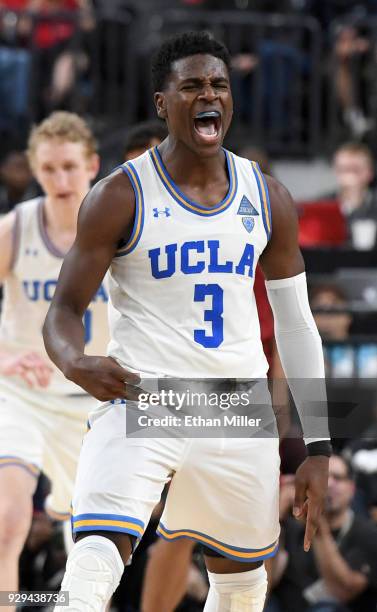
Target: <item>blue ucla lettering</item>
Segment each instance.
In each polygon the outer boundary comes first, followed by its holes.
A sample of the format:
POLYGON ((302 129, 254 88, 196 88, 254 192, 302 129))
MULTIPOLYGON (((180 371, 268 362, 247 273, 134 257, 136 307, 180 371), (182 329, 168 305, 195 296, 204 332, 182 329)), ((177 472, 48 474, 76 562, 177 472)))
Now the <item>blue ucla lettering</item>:
POLYGON ((34 280, 23 280, 23 286, 24 292, 27 298, 31 301, 37 301, 41 300, 49 302, 52 300, 55 290, 57 282, 56 279, 44 281, 34 280))
POLYGON ((92 302, 96 302, 98 300, 102 300, 102 302, 108 302, 108 296, 106 291, 103 285, 101 284, 100 288, 97 291, 92 300, 92 302))
POLYGON ((151 261, 151 268, 153 277, 157 279, 165 278, 170 277, 175 273, 176 265, 176 259, 175 255, 177 250, 177 244, 171 244, 165 246, 165 251, 167 258, 167 266, 165 270, 160 270, 159 266, 160 252, 160 248, 151 249, 147 252, 151 261))
POLYGON ((40 298, 40 294, 41 282, 39 281, 23 281, 23 286, 24 292, 27 298, 31 301, 38 301, 40 298))
POLYGON ((246 267, 250 268, 249 269, 248 276, 253 277, 254 252, 254 247, 250 244, 246 244, 244 251, 239 263, 235 269, 236 273, 240 275, 246 275, 246 267))
MULTIPOLYGON (((54 295, 57 283, 56 278, 44 281, 36 280, 24 280, 22 284, 25 296, 31 301, 37 301, 41 300, 51 302, 54 295)), ((93 298, 92 302, 99 300, 106 303, 108 300, 108 295, 103 285, 101 285, 93 298)))
POLYGON ((45 301, 51 301, 53 297, 57 283, 57 281, 55 280, 49 280, 44 283, 44 297, 45 301))
MULTIPOLYGON (((200 274, 207 268, 208 273, 235 273, 239 275, 253 277, 254 269, 254 245, 246 243, 241 257, 237 265, 229 259, 224 262, 219 261, 220 240, 209 240, 205 243, 204 241, 188 241, 183 243, 180 249, 180 261, 178 265, 183 274, 200 274), (204 254, 207 246, 209 253, 209 258, 195 258, 194 254, 204 254)), ((164 246, 166 258, 161 257, 161 248, 149 249, 148 254, 150 259, 152 276, 157 279, 167 278, 173 276, 177 267, 176 254, 179 246, 175 243, 164 246), (160 258, 166 261, 165 266, 160 262, 160 258)))
POLYGON ((190 251, 195 251, 198 253, 204 253, 204 241, 190 241, 183 244, 181 248, 181 269, 184 274, 197 274, 202 272, 205 268, 205 261, 199 261, 195 264, 189 264, 190 251))
POLYGON ((208 273, 229 273, 233 272, 233 264, 230 260, 223 264, 220 264, 218 260, 218 252, 220 244, 218 240, 208 240, 208 246, 210 250, 210 262, 208 268, 208 273))

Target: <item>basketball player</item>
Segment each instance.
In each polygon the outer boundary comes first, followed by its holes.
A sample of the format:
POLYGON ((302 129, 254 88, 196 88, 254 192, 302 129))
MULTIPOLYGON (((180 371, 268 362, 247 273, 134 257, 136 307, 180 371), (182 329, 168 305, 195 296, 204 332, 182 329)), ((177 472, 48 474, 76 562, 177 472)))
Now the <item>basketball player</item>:
POLYGON ((127 132, 126 138, 123 151, 124 161, 129 161, 142 154, 148 149, 158 145, 167 137, 167 133, 166 124, 159 120, 151 120, 149 121, 141 122, 131 126, 127 132))
MULTIPOLYGON (((171 541, 185 536, 207 545, 206 562, 210 583, 205 612, 262 611, 267 587, 263 560, 275 554, 279 534, 278 511, 279 456, 277 438, 140 438, 126 435, 126 413, 134 407, 135 385, 152 375, 180 378, 264 379, 267 369, 252 290, 255 267, 260 257, 275 318, 275 333, 284 370, 288 378, 323 378, 323 359, 320 340, 308 303, 303 261, 297 245, 297 220, 290 196, 277 181, 262 176, 259 167, 221 148, 232 117, 228 51, 206 33, 180 34, 162 45, 153 63, 155 100, 158 116, 167 122, 169 137, 159 146, 133 160, 95 186, 81 207, 76 240, 64 263, 60 279, 44 327, 45 344, 52 359, 70 380, 104 403, 90 417, 91 429, 85 438, 80 457, 73 501, 73 530, 77 540, 69 556, 61 589, 69 591, 70 601, 66 611, 102 610, 114 591, 167 481, 172 477, 159 532, 171 541), (82 315, 110 266, 110 334, 109 357, 85 357, 82 315)), ((304 427, 309 455, 297 472, 295 514, 307 519, 304 547, 308 550, 319 519, 327 486, 329 443, 326 437, 312 441, 304 427)))
MULTIPOLYGON (((97 173, 99 165, 94 138, 85 122, 76 115, 57 111, 32 130, 28 145, 28 154, 33 172, 46 195, 20 204, 0 221, 0 277, 4 290, 0 335, 0 591, 17 589, 18 560, 30 527, 32 512, 32 498, 41 469, 52 480, 52 489, 46 508, 53 519, 69 519, 74 476, 88 412, 96 402, 76 385, 66 380, 50 361, 44 349, 41 331, 44 319, 53 295, 64 256, 71 246, 75 237, 79 206, 97 173)), ((101 284, 84 314, 86 348, 90 351, 102 351, 106 345, 107 295, 101 284)))

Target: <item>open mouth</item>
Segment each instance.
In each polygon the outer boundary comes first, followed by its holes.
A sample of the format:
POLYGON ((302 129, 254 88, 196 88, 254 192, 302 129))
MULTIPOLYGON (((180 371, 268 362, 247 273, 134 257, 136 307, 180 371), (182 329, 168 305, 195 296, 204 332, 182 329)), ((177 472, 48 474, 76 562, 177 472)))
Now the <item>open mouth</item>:
POLYGON ((204 139, 208 141, 216 140, 220 129, 221 123, 221 114, 217 111, 204 111, 197 114, 194 118, 194 127, 196 132, 204 139))

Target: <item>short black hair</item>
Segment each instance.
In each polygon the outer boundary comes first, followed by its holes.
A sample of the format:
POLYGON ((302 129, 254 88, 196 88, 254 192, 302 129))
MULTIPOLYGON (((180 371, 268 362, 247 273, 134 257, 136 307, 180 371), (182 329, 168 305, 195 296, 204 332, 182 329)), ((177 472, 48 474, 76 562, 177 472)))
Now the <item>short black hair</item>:
POLYGON ((209 32, 205 31, 189 31, 174 36, 163 42, 153 58, 152 65, 152 80, 153 92, 162 91, 166 84, 166 81, 172 70, 172 64, 176 61, 180 59, 199 54, 207 54, 221 59, 230 71, 230 55, 228 50, 224 44, 213 38, 209 32))
POLYGON ((162 141, 168 136, 168 131, 165 122, 158 120, 151 120, 138 123, 131 127, 127 132, 124 147, 124 155, 135 149, 148 148, 151 140, 155 138, 162 141))

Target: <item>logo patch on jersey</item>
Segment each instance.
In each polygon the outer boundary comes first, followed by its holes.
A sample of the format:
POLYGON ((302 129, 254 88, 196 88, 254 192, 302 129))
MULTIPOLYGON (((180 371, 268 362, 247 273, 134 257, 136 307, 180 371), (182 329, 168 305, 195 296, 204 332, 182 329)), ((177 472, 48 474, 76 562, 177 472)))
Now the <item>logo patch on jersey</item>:
POLYGON ((241 215, 245 215, 258 216, 259 214, 257 210, 256 209, 245 195, 244 195, 241 200, 237 215, 238 214, 241 215))
POLYGON ((34 256, 34 257, 38 255, 38 250, 36 249, 32 249, 27 247, 25 250, 25 255, 27 255, 34 256))
POLYGON ((247 230, 250 234, 253 229, 255 224, 255 220, 251 217, 242 217, 242 222, 246 230, 247 230))
POLYGON ((165 207, 165 208, 160 210, 156 208, 153 208, 153 216, 154 218, 158 218, 160 216, 170 217, 171 215, 170 209, 169 207, 165 207))

